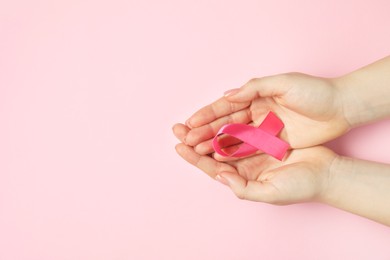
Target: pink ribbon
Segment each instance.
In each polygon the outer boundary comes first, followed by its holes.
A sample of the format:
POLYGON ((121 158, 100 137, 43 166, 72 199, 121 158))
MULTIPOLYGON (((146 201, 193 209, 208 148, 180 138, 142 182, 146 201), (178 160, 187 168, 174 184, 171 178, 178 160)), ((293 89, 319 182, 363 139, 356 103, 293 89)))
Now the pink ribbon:
POLYGON ((217 133, 212 142, 215 152, 223 156, 238 157, 246 156, 252 154, 258 150, 260 150, 274 157, 279 160, 282 160, 285 154, 289 148, 289 144, 275 136, 281 131, 284 126, 283 122, 273 113, 270 111, 258 128, 244 124, 228 124, 223 126, 217 133), (218 141, 218 136, 223 134, 226 134, 235 137, 243 142, 235 152, 231 154, 227 154, 222 150, 218 141))

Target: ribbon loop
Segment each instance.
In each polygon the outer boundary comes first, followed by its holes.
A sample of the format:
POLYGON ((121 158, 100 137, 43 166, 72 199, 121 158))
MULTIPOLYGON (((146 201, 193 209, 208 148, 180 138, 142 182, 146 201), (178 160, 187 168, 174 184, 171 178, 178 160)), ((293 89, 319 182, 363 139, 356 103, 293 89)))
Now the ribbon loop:
POLYGON ((222 156, 237 157, 246 156, 252 154, 258 150, 260 150, 274 157, 279 160, 282 160, 285 154, 289 148, 289 144, 275 136, 281 131, 284 126, 283 122, 273 113, 270 111, 258 128, 244 124, 230 124, 224 125, 213 139, 212 144, 215 151, 222 156), (220 146, 217 137, 223 134, 227 134, 241 140, 243 143, 234 153, 230 154, 225 153, 220 146))

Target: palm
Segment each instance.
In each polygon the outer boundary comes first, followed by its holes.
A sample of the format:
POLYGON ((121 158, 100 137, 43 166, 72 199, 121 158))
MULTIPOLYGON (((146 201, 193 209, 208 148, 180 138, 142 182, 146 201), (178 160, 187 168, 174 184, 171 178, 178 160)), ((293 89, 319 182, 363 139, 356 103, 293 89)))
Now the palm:
POLYGON ((332 160, 335 156, 333 152, 324 147, 314 147, 305 149, 297 150, 292 151, 284 161, 278 161, 267 155, 261 154, 227 163, 235 168, 237 173, 248 181, 253 181, 260 182, 264 184, 263 188, 272 199, 271 203, 285 204, 295 203, 314 199, 319 196, 325 184, 326 179, 325 175, 329 167, 332 160))

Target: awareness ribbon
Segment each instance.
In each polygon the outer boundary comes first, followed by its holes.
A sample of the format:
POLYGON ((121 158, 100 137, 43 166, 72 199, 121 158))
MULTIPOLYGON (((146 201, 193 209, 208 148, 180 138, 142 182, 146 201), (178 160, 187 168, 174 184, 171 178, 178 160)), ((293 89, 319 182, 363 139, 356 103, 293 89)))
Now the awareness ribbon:
POLYGON ((260 150, 274 157, 279 160, 282 160, 290 145, 276 136, 282 129, 284 126, 283 122, 273 113, 270 111, 258 128, 244 124, 228 124, 223 126, 217 133, 212 142, 215 152, 223 156, 236 157, 240 157, 249 155, 259 150, 260 150), (238 149, 233 154, 228 154, 223 151, 218 141, 218 137, 223 134, 226 134, 236 138, 243 142, 238 149))

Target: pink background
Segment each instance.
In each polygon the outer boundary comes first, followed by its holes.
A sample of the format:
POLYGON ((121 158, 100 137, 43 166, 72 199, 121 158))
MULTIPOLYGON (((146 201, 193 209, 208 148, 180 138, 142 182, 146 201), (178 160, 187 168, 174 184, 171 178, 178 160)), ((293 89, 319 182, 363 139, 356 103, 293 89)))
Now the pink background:
MULTIPOLYGON (((177 156, 174 150, 176 141, 171 132, 171 125, 184 120, 197 109, 221 96, 225 90, 238 87, 252 77, 292 71, 299 71, 322 76, 338 76, 389 54, 390 38, 390 1, 338 1, 288 1, 186 1, 64 0, 54 1, 0 0, 0 260, 130 259, 390 259, 390 228, 321 204, 304 204, 281 207, 238 200, 225 186, 213 181, 177 156)), ((390 120, 357 129, 330 145, 337 151, 351 156, 390 163, 390 120)))

